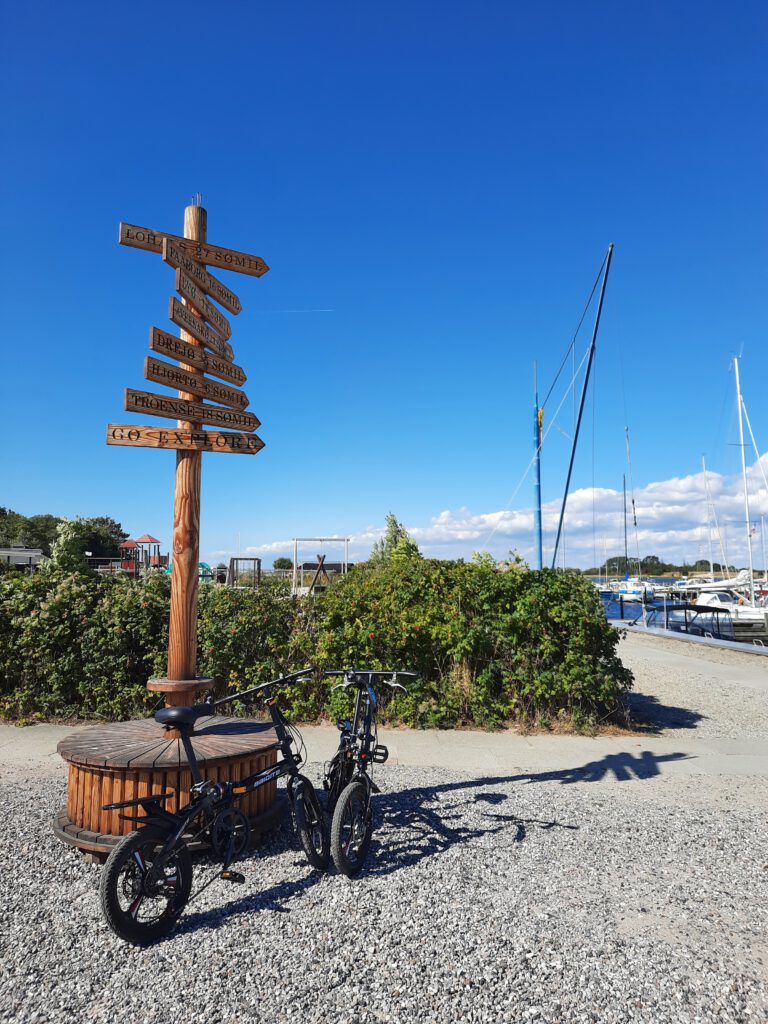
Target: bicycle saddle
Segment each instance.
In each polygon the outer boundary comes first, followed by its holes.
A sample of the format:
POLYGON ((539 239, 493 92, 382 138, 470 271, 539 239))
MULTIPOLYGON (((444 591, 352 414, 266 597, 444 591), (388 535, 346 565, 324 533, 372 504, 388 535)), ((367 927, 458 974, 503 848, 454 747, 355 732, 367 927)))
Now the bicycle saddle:
POLYGON ((160 709, 154 714, 155 721, 167 728, 180 727, 192 727, 198 718, 214 714, 214 707, 208 703, 192 707, 173 707, 160 709))

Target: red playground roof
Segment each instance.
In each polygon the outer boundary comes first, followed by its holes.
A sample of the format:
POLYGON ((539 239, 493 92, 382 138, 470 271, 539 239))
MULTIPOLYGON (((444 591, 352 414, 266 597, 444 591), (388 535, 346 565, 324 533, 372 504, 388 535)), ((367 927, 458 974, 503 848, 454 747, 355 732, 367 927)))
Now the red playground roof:
POLYGON ((138 538, 137 543, 141 544, 150 543, 155 543, 159 544, 160 542, 158 539, 148 534, 145 534, 138 538))
POLYGON ((136 541, 129 539, 123 543, 118 547, 121 549, 133 549, 137 547, 136 541))

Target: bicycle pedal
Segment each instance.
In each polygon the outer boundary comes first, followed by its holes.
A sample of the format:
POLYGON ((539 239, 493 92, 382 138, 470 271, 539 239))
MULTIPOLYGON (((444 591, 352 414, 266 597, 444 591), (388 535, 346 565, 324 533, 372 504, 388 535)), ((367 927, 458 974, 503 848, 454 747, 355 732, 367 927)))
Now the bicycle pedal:
POLYGON ((245 876, 238 872, 229 870, 225 870, 220 873, 220 878, 227 881, 241 884, 245 882, 245 876))

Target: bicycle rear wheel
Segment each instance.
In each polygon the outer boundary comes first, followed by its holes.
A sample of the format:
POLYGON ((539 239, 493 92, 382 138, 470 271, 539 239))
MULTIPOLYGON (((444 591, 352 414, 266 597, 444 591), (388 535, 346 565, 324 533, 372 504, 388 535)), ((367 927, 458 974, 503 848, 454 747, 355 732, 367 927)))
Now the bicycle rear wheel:
POLYGON ((338 871, 350 877, 356 875, 361 869, 368 853, 371 841, 373 827, 372 810, 368 786, 358 777, 348 784, 339 798, 333 816, 331 834, 331 855, 338 871))
POLYGON ((190 853, 183 843, 176 847, 165 864, 158 879, 153 878, 151 870, 154 861, 167 839, 167 834, 159 827, 145 826, 123 838, 111 853, 102 871, 100 882, 101 906, 107 921, 114 932, 124 940, 135 945, 147 945, 160 939, 171 931, 187 903, 191 891, 193 870, 190 853))

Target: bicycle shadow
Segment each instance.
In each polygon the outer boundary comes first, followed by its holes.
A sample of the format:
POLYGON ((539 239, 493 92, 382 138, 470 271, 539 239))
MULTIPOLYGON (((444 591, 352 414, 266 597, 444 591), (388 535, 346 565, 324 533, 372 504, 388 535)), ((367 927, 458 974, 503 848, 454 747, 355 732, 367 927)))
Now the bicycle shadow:
MULTIPOLYGON (((300 858, 309 873, 300 879, 286 880, 264 889, 225 902, 213 907, 185 914, 170 937, 203 928, 216 929, 239 915, 268 911, 289 913, 291 909, 285 905, 323 881, 324 873, 311 868, 304 858, 303 852, 290 824, 283 822, 273 830, 269 843, 269 850, 254 850, 244 859, 237 862, 232 866, 247 874, 249 861, 277 856, 292 851, 300 858)), ((221 868, 212 861, 205 866, 211 872, 221 868)))
POLYGON ((514 813, 493 812, 489 808, 500 807, 510 799, 510 795, 499 791, 483 792, 476 791, 511 783, 529 784, 551 782, 567 785, 579 782, 598 782, 611 775, 617 782, 648 779, 659 776, 661 763, 688 759, 689 755, 679 752, 659 755, 643 750, 637 757, 628 752, 619 752, 574 768, 542 772, 467 779, 392 793, 383 793, 377 798, 381 824, 388 834, 385 841, 378 841, 375 833, 371 849, 372 857, 364 870, 367 874, 383 875, 404 868, 428 856, 438 855, 461 843, 482 842, 485 837, 495 836, 507 844, 523 842, 532 830, 578 830, 579 825, 555 820, 522 817, 514 813), (467 814, 473 804, 486 804, 489 810, 467 814))
MULTIPOLYGON (((482 844, 486 838, 494 837, 494 844, 514 845, 528 839, 532 831, 573 832, 582 827, 575 823, 521 816, 501 809, 514 796, 492 788, 513 783, 529 784, 555 782, 566 785, 578 782, 597 782, 612 774, 616 781, 645 780, 660 775, 659 764, 689 758, 682 752, 659 755, 644 750, 636 757, 627 751, 613 754, 574 768, 541 772, 471 778, 383 793, 375 797, 376 827, 368 859, 359 877, 381 877, 407 868, 427 858, 444 854, 457 846, 472 843, 482 844)), ((307 867, 308 874, 299 879, 288 880, 211 908, 185 914, 174 935, 204 928, 217 928, 235 916, 263 911, 290 912, 288 904, 323 881, 324 875, 307 867)), ((264 845, 250 855, 264 859, 279 856, 292 849, 303 862, 303 853, 288 819, 284 819, 272 832, 264 845)), ((239 862, 247 873, 248 859, 239 862)))

